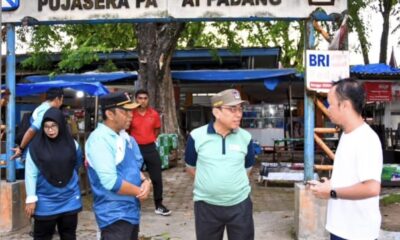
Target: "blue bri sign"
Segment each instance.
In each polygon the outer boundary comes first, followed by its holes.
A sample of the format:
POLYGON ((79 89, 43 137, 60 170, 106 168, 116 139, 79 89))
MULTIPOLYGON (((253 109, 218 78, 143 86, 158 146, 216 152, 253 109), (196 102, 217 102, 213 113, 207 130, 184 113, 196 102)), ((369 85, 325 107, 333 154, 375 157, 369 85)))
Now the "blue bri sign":
POLYGON ((341 79, 349 77, 349 58, 348 51, 328 51, 306 50, 306 71, 307 89, 312 90, 319 92, 328 92, 332 85, 332 82, 341 79))
POLYGON ((9 11, 16 10, 19 6, 19 0, 1 0, 2 2, 2 11, 9 11))

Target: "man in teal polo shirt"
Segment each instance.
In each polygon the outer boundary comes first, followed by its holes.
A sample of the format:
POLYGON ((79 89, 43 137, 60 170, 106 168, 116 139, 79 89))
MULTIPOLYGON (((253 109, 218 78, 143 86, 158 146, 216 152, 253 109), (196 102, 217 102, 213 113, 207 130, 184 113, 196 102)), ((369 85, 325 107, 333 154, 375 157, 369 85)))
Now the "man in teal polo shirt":
POLYGON ((252 203, 249 196, 251 189, 248 176, 254 163, 254 151, 250 133, 239 127, 243 111, 242 104, 246 101, 242 100, 238 91, 234 89, 229 89, 216 94, 211 99, 212 111, 215 121, 192 131, 188 139, 185 154, 185 159, 188 173, 194 177, 194 207, 196 234, 197 240, 221 240, 226 226, 229 240, 254 240, 254 225, 252 213, 252 203))

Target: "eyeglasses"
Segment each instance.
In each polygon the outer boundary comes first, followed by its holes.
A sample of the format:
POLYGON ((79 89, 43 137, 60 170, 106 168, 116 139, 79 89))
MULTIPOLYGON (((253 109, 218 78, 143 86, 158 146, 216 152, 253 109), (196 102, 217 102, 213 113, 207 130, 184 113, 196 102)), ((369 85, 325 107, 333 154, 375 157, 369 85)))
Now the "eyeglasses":
POLYGON ((232 113, 243 113, 243 107, 227 106, 222 106, 218 108, 222 109, 226 109, 230 111, 232 113))
POLYGON ((56 124, 47 125, 45 124, 44 126, 44 130, 48 131, 51 130, 57 130, 58 129, 58 125, 56 124))
POLYGON ((142 100, 147 100, 149 98, 147 97, 137 97, 137 99, 142 100))

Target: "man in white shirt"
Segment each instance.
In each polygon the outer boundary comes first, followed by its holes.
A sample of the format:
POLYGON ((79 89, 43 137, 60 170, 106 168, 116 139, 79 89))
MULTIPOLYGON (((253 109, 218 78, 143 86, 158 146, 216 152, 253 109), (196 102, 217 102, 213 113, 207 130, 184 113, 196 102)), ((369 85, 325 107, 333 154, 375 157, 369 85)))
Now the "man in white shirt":
POLYGON ((315 181, 310 181, 310 188, 316 197, 324 199, 329 199, 328 204, 326 229, 331 233, 331 240, 352 239, 362 240, 377 239, 379 234, 381 219, 379 204, 380 183, 383 161, 381 143, 376 133, 364 121, 361 115, 364 103, 364 90, 362 85, 354 79, 343 79, 333 84, 328 94, 328 98, 329 106, 328 110, 331 121, 339 126, 343 131, 336 152, 331 180, 324 178, 323 182, 315 181))

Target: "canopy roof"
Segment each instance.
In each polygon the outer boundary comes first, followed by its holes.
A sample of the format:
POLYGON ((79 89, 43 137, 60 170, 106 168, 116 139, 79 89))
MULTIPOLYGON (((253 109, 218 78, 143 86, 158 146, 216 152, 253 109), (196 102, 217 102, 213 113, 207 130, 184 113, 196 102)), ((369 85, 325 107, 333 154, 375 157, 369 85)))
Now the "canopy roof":
POLYGON ((46 92, 50 88, 54 87, 71 88, 75 90, 79 90, 91 95, 98 96, 106 94, 110 91, 106 88, 99 82, 89 82, 85 83, 79 82, 75 82, 71 81, 71 82, 57 80, 57 81, 40 82, 36 83, 32 83, 16 84, 16 96, 19 97, 27 96, 46 92))
POLYGON ((297 73, 295 69, 241 69, 237 70, 202 70, 180 71, 172 71, 172 78, 183 82, 210 83, 220 83, 243 82, 263 82, 266 89, 270 90, 274 90, 281 81, 285 81, 289 79, 289 76, 293 76, 297 73))
POLYGON ((351 67, 350 72, 353 75, 357 76, 358 78, 365 79, 378 79, 376 78, 385 79, 400 79, 400 70, 399 68, 395 68, 385 64, 370 64, 366 65, 356 65, 351 67))
POLYGON ((297 72, 293 69, 242 69, 238 70, 199 70, 177 71, 172 71, 172 78, 175 80, 187 81, 208 82, 210 81, 215 82, 229 82, 252 81, 261 81, 272 78, 278 78, 294 74, 297 72))
MULTIPOLYGON (((211 83, 224 82, 222 83, 237 82, 264 82, 264 86, 269 90, 273 90, 280 81, 288 80, 288 77, 296 75, 296 69, 239 69, 237 70, 194 70, 172 71, 172 79, 183 82, 211 83)), ((90 73, 76 74, 63 74, 52 77, 45 75, 28 76, 26 79, 32 82, 47 82, 62 81, 71 83, 76 82, 84 83, 107 82, 129 79, 136 80, 138 76, 137 72, 122 72, 100 73, 88 72, 90 73)))
POLYGON ((31 82, 42 82, 55 81, 78 82, 107 82, 126 79, 130 79, 137 80, 137 72, 117 72, 105 73, 89 72, 86 73, 78 74, 62 74, 54 76, 44 75, 39 75, 27 76, 26 79, 31 82))

